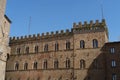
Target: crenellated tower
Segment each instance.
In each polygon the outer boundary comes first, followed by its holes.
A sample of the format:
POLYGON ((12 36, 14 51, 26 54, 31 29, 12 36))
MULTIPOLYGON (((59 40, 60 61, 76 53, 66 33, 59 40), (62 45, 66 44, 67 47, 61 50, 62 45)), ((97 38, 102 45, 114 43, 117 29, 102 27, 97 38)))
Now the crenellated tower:
MULTIPOLYGON (((88 23, 87 21, 84 21, 83 25, 82 22, 77 23, 79 24, 73 23, 73 32, 75 36, 74 38, 78 38, 76 39, 75 39, 76 41, 79 37, 79 40, 86 40, 86 42, 89 42, 91 40, 92 41, 94 39, 98 40, 99 44, 98 43, 98 47, 102 47, 104 44, 104 43, 108 42, 108 38, 109 38, 108 34, 108 30, 105 19, 102 19, 101 23, 99 20, 96 20, 94 23, 92 20, 88 23)), ((89 46, 91 43, 88 43, 88 45, 86 43, 86 47, 88 48, 92 48, 92 46, 89 46)))
POLYGON ((73 63, 74 69, 80 68, 78 67, 78 63, 86 61, 86 68, 87 72, 86 72, 83 70, 73 70, 73 74, 76 75, 73 77, 78 76, 77 78, 83 80, 87 80, 91 77, 92 80, 104 80, 105 76, 104 77, 105 73, 104 75, 105 71, 104 73, 105 66, 103 65, 105 62, 104 57, 101 51, 101 46, 102 48, 107 41, 108 43, 108 32, 106 23, 104 19, 101 20, 103 21, 96 20, 95 22, 91 21, 88 23, 86 20, 82 25, 82 22, 77 23, 79 24, 73 23, 73 41, 74 39, 73 43, 74 45, 73 51, 74 49, 73 54, 76 57, 73 57, 73 63), (94 61, 98 61, 99 65, 98 69, 96 70, 100 73, 95 73, 95 69, 92 68, 94 63, 94 61), (87 75, 86 77, 80 77, 83 76, 84 76, 87 75), (97 75, 93 77, 92 77, 93 75, 97 75), (79 60, 80 58, 80 62, 79 60), (79 76, 80 74, 81 76, 79 76))

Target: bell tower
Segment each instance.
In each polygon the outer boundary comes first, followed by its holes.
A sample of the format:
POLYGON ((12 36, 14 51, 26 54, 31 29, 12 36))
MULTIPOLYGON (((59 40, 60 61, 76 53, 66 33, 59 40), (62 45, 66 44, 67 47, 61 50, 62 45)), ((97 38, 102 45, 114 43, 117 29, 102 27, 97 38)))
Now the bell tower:
POLYGON ((0 80, 5 80, 5 72, 6 70, 5 71, 6 67, 7 54, 11 53, 10 52, 10 49, 8 44, 9 42, 9 35, 10 25, 11 21, 10 20, 5 14, 6 0, 0 0, 0 80))

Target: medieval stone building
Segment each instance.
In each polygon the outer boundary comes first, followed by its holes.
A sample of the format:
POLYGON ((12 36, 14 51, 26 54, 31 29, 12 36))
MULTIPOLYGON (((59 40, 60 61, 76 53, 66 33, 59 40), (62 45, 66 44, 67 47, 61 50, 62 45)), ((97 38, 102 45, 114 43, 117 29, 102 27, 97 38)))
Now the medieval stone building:
MULTIPOLYGON (((7 61, 6 74, 6 80, 119 80, 119 71, 120 73, 119 68, 115 67, 117 66, 117 61, 116 56, 119 57, 119 51, 120 43, 118 42, 108 42, 108 31, 105 20, 100 21, 100 23, 97 19, 95 22, 91 21, 88 23, 85 21, 83 25, 80 21, 78 24, 74 23, 72 29, 70 30, 62 31, 64 30, 48 33, 48 31, 45 35, 44 33, 41 34, 17 37, 10 38, 10 42, 9 44, 11 48, 10 56, 7 61)), ((118 65, 120 65, 119 62, 118 65)))
POLYGON ((4 80, 5 76, 5 72, 6 64, 7 54, 11 52, 10 51, 9 44, 8 45, 9 41, 9 33, 10 25, 11 21, 9 19, 5 14, 6 0, 0 0, 0 80, 4 80))
POLYGON ((108 30, 106 25, 105 18, 100 21, 96 20, 97 21, 90 21, 88 24, 86 21, 82 24, 80 21, 78 24, 74 23, 72 29, 71 27, 71 30, 62 31, 64 30, 43 34, 45 33, 35 35, 31 35, 18 37, 14 37, 10 38, 10 42, 8 39, 9 39, 8 33, 9 35, 9 27, 11 22, 8 18, 8 17, 4 15, 5 10, 5 6, 6 0, 0 0, 0 31, 1 29, 0 38, 0 80, 4 80, 4 76, 6 80, 120 80, 120 42, 108 42, 108 30), (6 74, 5 71, 5 67, 6 69, 6 74), (6 65, 6 61, 7 59, 7 63, 6 65), (9 46, 8 44, 9 41, 9 46))

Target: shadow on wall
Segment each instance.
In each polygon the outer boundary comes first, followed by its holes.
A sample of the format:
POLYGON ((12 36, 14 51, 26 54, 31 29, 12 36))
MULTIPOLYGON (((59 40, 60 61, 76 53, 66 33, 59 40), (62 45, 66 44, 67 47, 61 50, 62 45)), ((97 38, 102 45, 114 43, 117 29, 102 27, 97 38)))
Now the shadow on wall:
MULTIPOLYGON (((101 53, 94 59, 89 68, 87 72, 87 74, 85 78, 83 79, 86 80, 106 80, 106 75, 105 77, 106 73, 106 60, 105 56, 106 56, 104 52, 103 53, 104 45, 101 50, 101 53)), ((79 79, 78 78, 78 80, 79 80, 79 79)))

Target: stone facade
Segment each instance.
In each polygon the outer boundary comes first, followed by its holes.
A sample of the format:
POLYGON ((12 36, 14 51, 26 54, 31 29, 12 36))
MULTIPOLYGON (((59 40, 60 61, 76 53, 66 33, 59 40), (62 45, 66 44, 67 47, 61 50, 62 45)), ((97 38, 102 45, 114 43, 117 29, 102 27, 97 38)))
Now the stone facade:
POLYGON ((76 24, 76 23, 73 24, 73 28, 71 30, 67 30, 64 32, 63 30, 49 33, 47 32, 46 34, 42 33, 43 34, 32 35, 17 37, 10 38, 10 42, 9 44, 11 48, 10 56, 7 62, 6 73, 6 80, 56 80, 113 80, 112 78, 110 79, 108 78, 106 70, 106 64, 105 47, 108 42, 108 31, 106 25, 104 18, 100 23, 97 19, 96 22, 90 21, 90 23, 84 22, 84 24, 80 23, 76 24))
POLYGON ((5 12, 6 0, 0 0, 0 80, 4 80, 5 76, 5 72, 6 64, 7 54, 11 53, 10 52, 9 43, 8 45, 9 41, 9 36, 10 24, 11 22, 6 15, 4 15, 5 12))

